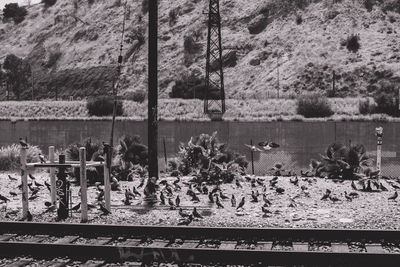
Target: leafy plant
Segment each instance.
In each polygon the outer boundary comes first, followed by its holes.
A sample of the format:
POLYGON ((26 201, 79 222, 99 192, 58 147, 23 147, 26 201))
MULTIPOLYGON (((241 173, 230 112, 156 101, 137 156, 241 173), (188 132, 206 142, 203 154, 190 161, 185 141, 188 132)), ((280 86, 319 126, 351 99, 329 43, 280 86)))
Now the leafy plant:
POLYGON ((349 51, 354 53, 358 51, 360 47, 360 42, 359 44, 360 39, 359 35, 353 34, 349 36, 346 41, 346 47, 349 51))
POLYGON ((10 54, 6 56, 4 62, 3 67, 6 73, 7 81, 13 92, 16 96, 19 100, 21 95, 22 91, 30 86, 31 68, 27 61, 18 57, 14 54, 10 54))
MULTIPOLYGON (((87 105, 88 112, 90 116, 109 116, 113 114, 113 112, 114 102, 112 98, 107 96, 99 96, 101 97, 92 98, 88 100, 87 105)), ((117 101, 116 110, 116 115, 118 116, 122 116, 123 112, 123 108, 122 103, 121 101, 117 101)))
POLYGON ((171 161, 169 163, 170 170, 178 170, 181 174, 186 175, 194 172, 197 182, 217 183, 221 180, 224 182, 231 182, 235 176, 243 173, 248 164, 244 157, 227 149, 226 144, 218 142, 216 131, 212 135, 202 134, 191 138, 187 144, 181 143, 178 158, 171 161))
MULTIPOLYGON (((104 161, 103 148, 104 150, 103 144, 96 140, 92 140, 91 138, 87 138, 82 144, 78 143, 70 145, 66 150, 66 156, 67 160, 75 161, 79 161, 79 149, 84 146, 86 150, 86 161, 104 161)), ((94 184, 96 182, 104 182, 104 167, 88 167, 87 170, 87 179, 90 184, 94 184)), ((75 179, 80 180, 80 168, 74 168, 73 172, 75 179)))
POLYGON ((324 117, 328 117, 334 114, 330 105, 326 97, 321 96, 317 94, 312 94, 314 95, 305 95, 300 97, 297 102, 297 113, 307 118, 324 117))
MULTIPOLYGON (((14 144, 11 145, 3 147, 0 148, 0 171, 5 171, 18 170, 20 167, 20 145, 14 144)), ((33 162, 38 162, 40 161, 39 156, 40 153, 42 153, 39 147, 35 146, 29 145, 27 152, 27 161, 28 163, 33 162)))
POLYGON ((327 175, 329 178, 336 179, 340 178, 345 179, 358 179, 360 173, 363 173, 365 169, 371 165, 371 161, 366 154, 366 150, 364 146, 359 144, 352 146, 346 146, 342 144, 338 143, 334 143, 329 145, 325 155, 321 155, 322 160, 321 162, 314 160, 311 161, 311 165, 314 171, 316 176, 327 175))
POLYGON ((3 10, 3 22, 5 22, 10 19, 14 19, 12 20, 16 23, 14 24, 18 24, 24 20, 28 12, 27 11, 25 7, 21 7, 17 4, 19 3, 8 3, 10 4, 6 4, 3 10))

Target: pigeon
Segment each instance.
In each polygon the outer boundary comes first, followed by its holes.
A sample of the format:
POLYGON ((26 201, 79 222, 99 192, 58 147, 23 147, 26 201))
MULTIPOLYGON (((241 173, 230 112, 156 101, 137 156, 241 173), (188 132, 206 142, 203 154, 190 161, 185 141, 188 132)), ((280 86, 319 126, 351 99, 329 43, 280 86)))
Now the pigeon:
POLYGON ((99 210, 103 212, 101 215, 102 216, 111 214, 111 212, 101 203, 100 202, 99 210))
POLYGON ((277 187, 276 190, 277 193, 282 194, 283 194, 285 190, 283 188, 279 187, 277 187))
POLYGON ((325 200, 329 198, 331 193, 331 190, 327 189, 326 190, 326 191, 322 197, 321 200, 325 200))
POLYGON ((17 193, 16 193, 12 191, 10 191, 9 194, 14 197, 17 196, 17 193))
POLYGON ((8 178, 12 181, 17 181, 17 178, 11 177, 13 176, 8 175, 8 178))
POLYGON ((40 153, 39 152, 39 157, 40 161, 42 164, 47 162, 46 161, 46 160, 44 156, 40 153))
POLYGON ((358 189, 355 183, 354 182, 353 180, 351 184, 352 189, 358 191, 358 189))
POLYGON ((182 208, 180 208, 179 211, 179 215, 184 218, 187 217, 189 217, 189 214, 185 212, 184 212, 182 208))
POLYGON ((39 197, 37 194, 35 194, 31 195, 28 199, 29 200, 34 200, 39 197))
POLYGON ((37 178, 35 177, 31 174, 30 173, 28 174, 29 178, 32 178, 30 179, 35 180, 37 178))
POLYGON ((141 196, 141 193, 137 191, 138 190, 134 187, 136 186, 133 186, 132 191, 135 195, 141 196))
POLYGON ((379 183, 379 188, 383 191, 388 191, 388 189, 381 183, 379 183))
POLYGON ((191 201, 196 202, 200 202, 200 200, 195 193, 192 197, 191 201))
POLYGON ((171 211, 172 210, 176 209, 175 205, 171 199, 172 198, 168 198, 168 203, 170 207, 171 211))
POLYGON ((221 190, 220 192, 220 196, 222 200, 230 199, 229 198, 229 197, 223 194, 221 190))
POLYGON ((19 138, 19 142, 22 147, 24 148, 28 148, 28 143, 27 145, 26 141, 21 138, 19 138))
POLYGON ((242 188, 242 185, 241 185, 239 180, 237 178, 235 183, 237 187, 238 188, 242 188))
POLYGON ((48 190, 51 191, 51 186, 46 180, 44 183, 48 190))
POLYGON ((251 202, 252 202, 255 203, 253 202, 258 202, 258 198, 254 191, 253 190, 251 195, 252 199, 251 202))
POLYGON ((81 203, 79 203, 77 204, 70 209, 70 210, 74 211, 78 211, 80 209, 81 205, 81 203))
POLYGON ((242 197, 242 199, 237 207, 237 209, 243 208, 243 207, 245 203, 245 197, 242 197))
POLYGON ((32 221, 33 217, 31 213, 30 212, 29 210, 27 213, 26 220, 28 221, 32 221))
POLYGON ((36 181, 34 181, 35 186, 39 187, 43 187, 43 184, 40 183, 36 181))
POLYGON ((395 192, 392 196, 387 199, 391 200, 395 200, 398 196, 398 194, 396 190, 395 192))
POLYGON ((186 225, 186 226, 190 224, 193 220, 193 216, 191 213, 188 217, 183 219, 178 222, 178 225, 186 225))
POLYGON ((204 183, 202 186, 202 193, 207 195, 208 193, 208 189, 206 185, 204 183))
POLYGON ((290 178, 290 183, 291 183, 297 186, 299 181, 297 176, 293 177, 295 178, 290 178))
POLYGON ((0 200, 6 202, 6 203, 11 200, 6 197, 0 194, 0 200))
POLYGON ((268 151, 274 148, 278 148, 279 146, 279 145, 273 142, 263 141, 265 142, 259 142, 258 145, 263 148, 264 151, 268 151))
POLYGON ((329 198, 332 202, 336 202, 341 200, 335 196, 330 195, 329 198))
POLYGON ((263 206, 261 207, 263 212, 264 212, 265 216, 267 214, 272 214, 272 212, 265 207, 263 206))
POLYGON ((234 195, 232 193, 231 202, 232 207, 236 207, 236 199, 234 195))
POLYGON ((175 203, 176 207, 178 207, 180 206, 180 199, 178 194, 175 201, 176 205, 175 203))
POLYGON ((353 199, 351 196, 350 197, 346 191, 343 193, 345 193, 345 197, 348 201, 352 201, 353 199))
POLYGON ((263 194, 264 206, 268 207, 272 205, 271 201, 267 198, 266 194, 263 194))
POLYGON ((165 197, 162 191, 161 190, 160 197, 160 203, 163 205, 165 205, 165 197))
POLYGON ((218 196, 217 194, 216 197, 216 202, 215 202, 217 206, 217 208, 224 208, 224 207, 220 201, 219 197, 218 196))
POLYGON ((204 217, 200 214, 199 214, 196 208, 197 207, 194 207, 192 213, 193 217, 202 219, 204 217))
POLYGON ((258 148, 254 145, 250 145, 246 144, 244 145, 249 148, 252 152, 262 152, 262 150, 258 148))
POLYGON ((210 202, 213 203, 214 203, 214 197, 212 192, 209 192, 208 197, 210 202))

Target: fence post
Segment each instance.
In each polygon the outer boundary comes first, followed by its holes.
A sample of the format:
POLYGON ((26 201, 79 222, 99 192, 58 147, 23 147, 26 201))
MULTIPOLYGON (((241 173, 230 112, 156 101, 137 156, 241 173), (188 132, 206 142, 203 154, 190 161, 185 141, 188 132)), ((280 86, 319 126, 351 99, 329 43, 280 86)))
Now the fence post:
POLYGON ((87 195, 87 182, 86 161, 86 151, 85 147, 81 147, 79 150, 80 170, 80 177, 81 197, 81 222, 84 223, 88 221, 88 216, 87 195))
POLYGON ((163 145, 164 151, 165 167, 165 172, 167 172, 168 166, 167 154, 166 147, 165 137, 163 137, 163 145))
POLYGON ((383 133, 383 129, 382 127, 378 127, 375 129, 375 133, 377 137, 377 162, 376 166, 379 171, 379 176, 381 176, 381 151, 382 147, 383 133))
POLYGON ((110 181, 110 177, 111 161, 110 148, 111 148, 109 144, 104 144, 105 157, 104 168, 104 192, 105 204, 105 208, 109 211, 111 211, 110 190, 111 192, 110 181))
MULTIPOLYGON (((56 182, 55 173, 55 169, 56 168, 52 167, 50 169, 50 185, 51 201, 52 205, 55 205, 57 200, 56 191, 56 182)), ((49 160, 51 164, 54 164, 55 160, 55 148, 54 146, 50 146, 49 149, 49 160)))
MULTIPOLYGON (((62 220, 68 218, 69 215, 68 212, 69 201, 67 193, 67 189, 65 169, 67 169, 63 166, 59 166, 58 168, 57 181, 57 189, 59 200, 59 206, 57 211, 58 219, 62 220)), ((65 155, 59 155, 59 164, 65 164, 65 155)))
MULTIPOLYGON (((251 151, 251 157, 252 171, 253 176, 254 174, 254 157, 253 152, 254 154, 253 149, 249 150, 251 151)), ((253 142, 251 138, 250 143, 250 145, 253 146, 253 142)))
POLYGON ((28 199, 28 193, 27 174, 27 148, 25 147, 21 147, 20 150, 21 171, 22 194, 22 216, 23 218, 27 218, 29 210, 28 199))

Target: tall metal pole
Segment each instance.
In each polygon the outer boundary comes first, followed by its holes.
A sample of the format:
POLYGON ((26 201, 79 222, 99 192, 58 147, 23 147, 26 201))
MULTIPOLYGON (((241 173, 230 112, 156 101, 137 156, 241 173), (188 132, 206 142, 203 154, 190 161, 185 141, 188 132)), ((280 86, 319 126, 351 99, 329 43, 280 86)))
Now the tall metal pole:
POLYGON ((158 94, 158 42, 157 38, 158 34, 158 0, 149 0, 149 30, 148 53, 148 126, 149 170, 149 178, 154 177, 158 178, 158 159, 157 154, 158 125, 157 116, 158 94))

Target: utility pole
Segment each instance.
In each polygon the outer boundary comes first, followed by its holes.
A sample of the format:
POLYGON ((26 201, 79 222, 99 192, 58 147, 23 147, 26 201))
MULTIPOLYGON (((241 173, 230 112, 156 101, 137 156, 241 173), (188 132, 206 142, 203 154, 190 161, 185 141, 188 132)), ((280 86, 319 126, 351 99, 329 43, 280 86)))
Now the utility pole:
POLYGON ((157 154, 158 146, 158 123, 157 116, 158 94, 158 38, 158 0, 149 0, 149 30, 148 53, 148 126, 149 170, 149 178, 154 177, 158 178, 158 152, 157 154))

